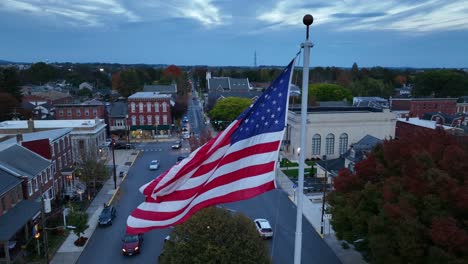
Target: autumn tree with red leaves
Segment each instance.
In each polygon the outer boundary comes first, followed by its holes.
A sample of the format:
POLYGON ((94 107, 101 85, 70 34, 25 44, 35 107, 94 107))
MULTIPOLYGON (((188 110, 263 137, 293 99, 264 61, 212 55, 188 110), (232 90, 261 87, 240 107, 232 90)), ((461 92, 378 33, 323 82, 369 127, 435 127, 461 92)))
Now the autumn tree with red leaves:
POLYGON ((431 133, 410 135, 400 139, 388 141, 376 147, 367 158, 356 165, 354 173, 346 169, 337 176, 334 182, 335 189, 328 197, 331 212, 333 216, 332 224, 338 238, 354 244, 356 248, 362 252, 365 259, 372 263, 468 263, 468 154, 457 142, 454 137, 441 130, 431 133))

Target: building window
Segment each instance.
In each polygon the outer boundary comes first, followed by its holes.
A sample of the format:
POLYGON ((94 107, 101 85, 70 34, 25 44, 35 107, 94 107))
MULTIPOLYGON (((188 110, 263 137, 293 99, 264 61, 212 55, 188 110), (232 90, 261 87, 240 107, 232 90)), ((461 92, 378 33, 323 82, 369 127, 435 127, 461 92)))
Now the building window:
POLYGON ((89 109, 87 108, 85 108, 84 113, 85 111, 85 116, 88 117, 89 115, 89 109))
POLYGON ((37 175, 34 179, 34 183, 33 181, 34 185, 34 190, 37 191, 39 187, 38 182, 38 177, 37 175))
POLYGON ((11 207, 15 207, 13 206, 16 205, 17 202, 16 197, 17 199, 16 189, 12 189, 10 193, 9 192, 10 200, 11 207))
POLYGON ((139 125, 144 125, 144 117, 145 116, 141 115, 139 117, 139 125))
POLYGON ((159 125, 160 123, 160 117, 161 116, 157 115, 155 117, 155 125, 159 125))
POLYGON ((312 139, 312 155, 320 155, 321 149, 321 136, 319 134, 315 134, 312 139))
POLYGON ((55 175, 57 170, 56 169, 56 161, 53 161, 52 171, 53 175, 55 175))
POLYGON ((167 125, 167 115, 163 115, 163 124, 166 125, 167 125))
POLYGON ((154 105, 155 108, 154 112, 159 112, 159 104, 157 101, 154 105))
POLYGON ((136 116, 132 116, 131 119, 132 117, 132 125, 134 125, 135 127, 136 123, 136 116))
POLYGON ((57 160, 58 166, 58 170, 61 170, 62 166, 62 158, 60 157, 58 157, 58 162, 57 160))
POLYGON ((27 186, 28 184, 28 192, 29 196, 31 196, 33 192, 32 181, 30 181, 32 180, 28 181, 27 186))
POLYGON ((22 200, 23 199, 22 194, 22 189, 20 184, 17 188, 17 193, 16 191, 17 195, 17 198, 18 202, 22 200))
POLYGON ((49 179, 48 180, 48 176, 45 170, 43 173, 42 171, 42 176, 45 180, 45 183, 47 183, 49 179))
POLYGON ((59 116, 62 117, 64 116, 64 111, 63 110, 59 110, 59 116))
POLYGON ((167 104, 168 103, 164 102, 162 104, 162 110, 163 112, 167 112, 167 104))
POLYGON ((152 116, 150 115, 147 116, 147 121, 148 125, 152 125, 152 116))
POLYGON ((135 111, 135 104, 133 101, 131 104, 131 112, 134 113, 135 111))
POLYGON ((47 169, 47 176, 49 180, 52 180, 52 175, 50 167, 48 168, 47 169))
POLYGON ((52 143, 50 146, 51 156, 54 157, 55 155, 54 147, 52 143))
POLYGON ((140 113, 143 112, 144 109, 143 104, 141 101, 139 104, 139 111, 140 113))
POLYGON ((71 117, 72 115, 72 110, 71 109, 67 109, 67 116, 71 117))
POLYGON ((95 108, 93 108, 93 116, 96 117, 97 117, 97 109, 95 108))
POLYGON ((339 144, 339 153, 340 155, 346 152, 348 143, 348 135, 345 133, 344 133, 340 135, 339 144))
POLYGON ((334 142, 335 138, 333 134, 328 134, 326 138, 326 155, 333 155, 334 153, 334 142))
POLYGON ((77 116, 81 116, 81 109, 76 109, 76 114, 77 116))
POLYGON ((147 112, 151 112, 151 103, 149 102, 147 102, 147 112))
POLYGON ((60 148, 60 152, 63 152, 64 146, 64 144, 63 139, 60 139, 59 148, 60 148))

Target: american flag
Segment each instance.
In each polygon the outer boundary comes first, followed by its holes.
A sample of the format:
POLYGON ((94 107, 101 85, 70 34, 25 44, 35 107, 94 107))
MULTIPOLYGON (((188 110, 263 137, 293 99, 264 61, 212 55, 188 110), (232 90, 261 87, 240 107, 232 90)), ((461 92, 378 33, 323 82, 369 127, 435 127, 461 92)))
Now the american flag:
POLYGON ((127 220, 127 233, 134 234, 146 232, 156 228, 163 228, 183 223, 198 210, 212 205, 248 199, 266 192, 275 188, 275 165, 278 158, 278 152, 286 123, 290 81, 294 64, 294 59, 259 98, 222 132, 205 144, 193 152, 188 157, 172 167, 155 179, 139 188, 146 198, 131 214, 127 220))

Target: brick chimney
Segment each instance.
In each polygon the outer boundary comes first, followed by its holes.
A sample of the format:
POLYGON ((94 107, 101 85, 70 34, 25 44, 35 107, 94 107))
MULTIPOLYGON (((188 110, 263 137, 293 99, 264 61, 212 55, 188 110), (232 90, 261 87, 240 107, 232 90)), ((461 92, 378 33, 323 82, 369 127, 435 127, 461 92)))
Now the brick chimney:
POLYGON ((21 143, 23 140, 23 135, 21 134, 16 134, 16 139, 17 143, 21 143))
POLYGON ((27 121, 28 125, 28 132, 35 132, 34 124, 34 120, 32 119, 30 119, 27 121))

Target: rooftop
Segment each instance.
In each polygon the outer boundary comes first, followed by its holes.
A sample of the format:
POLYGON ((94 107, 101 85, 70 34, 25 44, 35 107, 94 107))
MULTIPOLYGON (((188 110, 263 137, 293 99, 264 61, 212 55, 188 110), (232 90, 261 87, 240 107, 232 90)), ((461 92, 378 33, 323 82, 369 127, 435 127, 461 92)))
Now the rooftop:
MULTIPOLYGON (((92 128, 100 124, 104 123, 104 119, 78 119, 76 120, 34 120, 34 127, 38 129, 67 128, 92 128)), ((28 120, 10 120, 8 121, 4 121, 0 123, 0 129, 28 129, 28 120)))
MULTIPOLYGON (((408 120, 405 118, 398 118, 398 121, 411 124, 414 125, 427 128, 434 129, 436 128, 436 121, 427 120, 423 120, 418 118, 408 118, 408 120)), ((441 126, 445 129, 451 129, 451 127, 447 126, 441 126)))
POLYGON ((167 94, 161 94, 157 92, 137 92, 128 97, 128 99, 153 99, 166 98, 170 99, 171 97, 171 95, 167 94))

